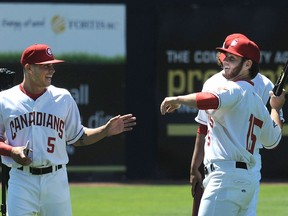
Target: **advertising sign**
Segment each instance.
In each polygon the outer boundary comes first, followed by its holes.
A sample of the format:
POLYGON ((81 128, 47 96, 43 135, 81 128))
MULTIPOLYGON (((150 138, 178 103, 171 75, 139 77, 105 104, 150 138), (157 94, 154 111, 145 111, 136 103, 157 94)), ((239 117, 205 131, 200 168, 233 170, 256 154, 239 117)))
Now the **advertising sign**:
POLYGON ((121 4, 80 4, 22 3, 0 3, 0 38, 2 39, 0 43, 0 60, 18 61, 20 55, 23 49, 32 44, 37 43, 44 43, 50 45, 57 56, 61 57, 70 62, 107 62, 124 62, 126 54, 125 33, 125 6, 121 4))

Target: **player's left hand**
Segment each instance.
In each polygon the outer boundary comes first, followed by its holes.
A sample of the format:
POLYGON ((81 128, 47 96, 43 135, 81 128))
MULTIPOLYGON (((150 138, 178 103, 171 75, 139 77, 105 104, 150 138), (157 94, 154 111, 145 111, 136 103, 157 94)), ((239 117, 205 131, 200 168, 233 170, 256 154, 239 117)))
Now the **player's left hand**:
POLYGON ((163 101, 160 106, 160 111, 162 115, 165 115, 166 113, 170 113, 174 111, 179 108, 180 108, 181 104, 178 103, 177 99, 178 98, 174 96, 172 97, 166 97, 163 101))
POLYGON ((283 106, 285 102, 286 98, 285 97, 286 93, 284 88, 283 91, 280 96, 275 96, 273 92, 274 91, 271 91, 269 92, 270 96, 270 104, 271 108, 273 108, 279 111, 283 106))
POLYGON ((119 115, 112 118, 108 121, 106 125, 108 136, 116 135, 122 133, 122 132, 131 131, 136 124, 136 117, 131 114, 127 114, 125 115, 119 115))

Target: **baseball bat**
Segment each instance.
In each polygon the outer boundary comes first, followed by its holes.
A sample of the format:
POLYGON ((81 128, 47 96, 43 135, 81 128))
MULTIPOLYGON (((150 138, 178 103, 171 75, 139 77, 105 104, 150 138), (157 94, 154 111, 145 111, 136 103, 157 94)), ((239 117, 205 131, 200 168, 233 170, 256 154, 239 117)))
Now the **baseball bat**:
POLYGON ((6 181, 7 178, 6 173, 7 175, 6 164, 5 166, 2 162, 1 164, 2 172, 1 184, 2 182, 2 197, 1 210, 2 216, 6 216, 6 211, 7 213, 6 206, 6 186, 7 188, 6 181))
POLYGON ((281 74, 276 83, 273 89, 273 93, 277 96, 280 96, 282 92, 287 79, 288 73, 287 71, 288 67, 288 60, 287 60, 283 69, 282 70, 281 74))
POLYGON ((200 203, 202 197, 203 191, 203 189, 199 183, 198 182, 195 186, 195 192, 193 202, 192 212, 192 216, 198 216, 198 214, 200 203))
POLYGON ((31 152, 30 145, 29 139, 26 143, 25 148, 23 151, 26 157, 28 157, 30 150, 31 152))

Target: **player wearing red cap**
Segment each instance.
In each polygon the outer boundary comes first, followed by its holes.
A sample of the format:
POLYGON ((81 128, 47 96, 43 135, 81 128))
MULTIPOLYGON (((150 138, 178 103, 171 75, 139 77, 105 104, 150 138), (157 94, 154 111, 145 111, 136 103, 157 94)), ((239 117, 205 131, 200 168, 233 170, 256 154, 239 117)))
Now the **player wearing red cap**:
POLYGON ((255 146, 258 142, 262 143, 264 147, 269 149, 277 146, 281 138, 281 132, 282 124, 279 113, 285 101, 285 92, 278 97, 276 97, 271 90, 270 95, 271 116, 269 113, 262 100, 255 90, 253 80, 259 71, 260 51, 257 45, 253 42, 246 38, 234 38, 231 43, 227 48, 217 48, 217 50, 225 54, 223 65, 223 71, 222 75, 229 80, 220 86, 213 86, 205 91, 186 95, 170 97, 166 97, 161 104, 160 110, 163 115, 174 111, 183 104, 201 110, 206 110, 208 117, 207 132, 203 155, 204 153, 205 178, 203 182, 205 189, 201 201, 198 214, 199 216, 246 215, 251 201, 255 192, 255 188, 258 182, 251 169, 255 166, 255 160, 254 156, 255 146))
MULTIPOLYGON (((199 110, 198 114, 195 120, 200 124, 197 133, 194 148, 193 156, 191 161, 190 178, 190 182, 192 186, 192 195, 195 196, 195 184, 202 185, 202 176, 199 169, 203 161, 204 155, 204 149, 205 137, 207 133, 207 113, 203 110, 199 110)), ((254 156, 256 164, 252 169, 253 173, 255 174, 255 178, 259 181, 257 185, 253 199, 251 200, 247 214, 247 216, 256 216, 256 212, 258 200, 258 196, 260 188, 261 172, 261 156, 259 150, 264 147, 258 141, 255 146, 254 152, 254 156)), ((266 105, 269 99, 269 93, 274 87, 273 83, 265 76, 260 73, 259 72, 253 80, 255 90, 262 99, 263 103, 266 105)), ((210 78, 204 83, 203 90, 204 91, 213 87, 221 86, 227 82, 227 80, 223 74, 224 72, 223 70, 210 78)), ((244 35, 239 33, 235 33, 227 36, 223 44, 223 48, 228 48, 233 40, 236 38, 244 38, 249 39, 244 35)), ((222 63, 225 57, 225 54, 219 52, 218 58, 219 60, 219 64, 222 68, 222 63)), ((282 109, 280 114, 282 121, 284 121, 283 116, 282 109)))
POLYGON ((8 191, 8 214, 12 216, 17 215, 30 215, 71 216, 72 212, 66 166, 68 162, 68 157, 65 145, 83 146, 92 144, 108 136, 115 135, 126 131, 130 131, 136 123, 136 118, 131 114, 113 117, 104 125, 97 128, 86 128, 81 124, 79 111, 76 103, 69 92, 65 89, 56 87, 51 84, 53 76, 55 72, 53 64, 64 62, 61 60, 55 59, 50 47, 44 44, 35 44, 24 50, 21 59, 24 77, 22 83, 0 93, 0 152, 2 156, 2 162, 11 167, 8 191))

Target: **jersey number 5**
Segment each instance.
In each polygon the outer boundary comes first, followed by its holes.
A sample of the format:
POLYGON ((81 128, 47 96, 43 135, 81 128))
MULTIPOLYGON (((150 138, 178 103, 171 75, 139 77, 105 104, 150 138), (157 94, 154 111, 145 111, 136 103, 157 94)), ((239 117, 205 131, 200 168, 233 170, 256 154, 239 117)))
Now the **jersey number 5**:
POLYGON ((249 127, 247 135, 246 146, 247 151, 248 151, 252 154, 253 154, 255 145, 257 138, 255 134, 254 133, 254 127, 256 126, 260 128, 262 128, 263 123, 264 122, 259 119, 253 116, 255 115, 251 114, 249 120, 249 127))
POLYGON ((55 147, 55 143, 54 145, 56 138, 52 137, 48 137, 47 150, 48 153, 54 153, 55 147))

